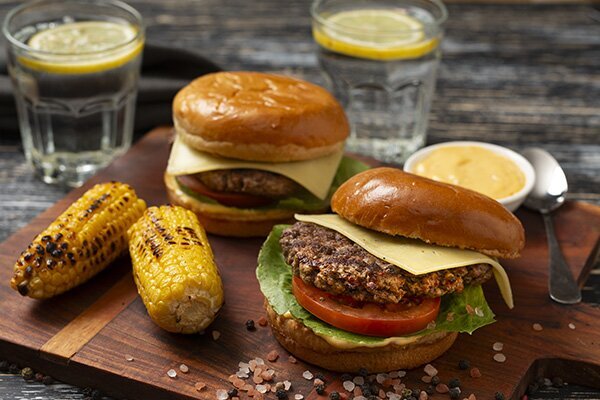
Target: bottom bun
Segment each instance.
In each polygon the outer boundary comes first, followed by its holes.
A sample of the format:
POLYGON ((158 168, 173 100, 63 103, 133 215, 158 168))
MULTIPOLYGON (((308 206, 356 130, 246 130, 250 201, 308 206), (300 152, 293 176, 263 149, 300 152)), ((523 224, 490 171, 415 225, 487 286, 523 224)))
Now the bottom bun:
POLYGON ((207 232, 218 235, 236 237, 248 237, 267 236, 275 224, 293 223, 295 211, 279 209, 260 210, 250 209, 241 209, 203 202, 183 192, 180 188, 174 176, 165 173, 164 178, 169 201, 173 204, 182 206, 194 212, 207 232))
POLYGON ((457 332, 436 333, 422 336, 415 342, 405 345, 389 344, 378 348, 359 347, 348 349, 334 347, 303 324, 300 320, 284 317, 276 313, 265 300, 265 308, 267 312, 267 317, 275 337, 283 347, 295 356, 307 362, 332 371, 356 373, 362 368, 366 368, 369 373, 388 372, 393 370, 408 369, 414 368, 432 361, 448 350, 454 342, 457 336, 457 332))

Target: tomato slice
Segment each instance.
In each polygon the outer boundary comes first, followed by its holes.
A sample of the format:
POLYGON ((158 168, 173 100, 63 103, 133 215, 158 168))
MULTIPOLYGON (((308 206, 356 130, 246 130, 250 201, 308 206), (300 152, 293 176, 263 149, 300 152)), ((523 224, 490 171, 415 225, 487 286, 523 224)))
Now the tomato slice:
POLYGON ((435 320, 439 312, 440 304, 440 298, 426 298, 416 305, 395 305, 385 306, 374 303, 364 303, 359 307, 350 306, 336 300, 334 296, 311 285, 307 285, 298 277, 294 275, 292 283, 293 292, 299 304, 318 318, 338 328, 351 332, 365 335, 382 337, 399 336, 419 331, 427 327, 430 322, 435 320))
POLYGON ((273 203, 275 201, 268 197, 252 195, 242 193, 220 192, 212 190, 194 177, 189 175, 183 175, 177 177, 178 182, 191 190, 201 195, 212 199, 223 205, 232 207, 243 208, 253 208, 265 206, 273 203))

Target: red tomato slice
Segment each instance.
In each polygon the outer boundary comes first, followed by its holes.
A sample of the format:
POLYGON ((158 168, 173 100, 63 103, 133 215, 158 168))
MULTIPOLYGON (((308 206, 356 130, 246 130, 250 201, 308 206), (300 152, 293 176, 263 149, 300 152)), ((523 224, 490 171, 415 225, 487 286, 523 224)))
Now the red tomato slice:
POLYGON ((274 203, 273 199, 267 197, 238 193, 223 192, 213 191, 193 176, 187 175, 177 176, 177 180, 192 191, 204 196, 212 199, 223 205, 232 207, 243 208, 253 208, 265 206, 274 203))
POLYGON ((299 277, 294 276, 292 284, 293 293, 300 305, 318 318, 336 327, 347 331, 365 335, 386 337, 403 335, 419 331, 427 327, 428 323, 436 319, 440 305, 440 298, 424 298, 419 305, 395 305, 388 307, 373 303, 367 303, 358 308, 335 301, 335 297, 311 285, 307 285, 299 277))

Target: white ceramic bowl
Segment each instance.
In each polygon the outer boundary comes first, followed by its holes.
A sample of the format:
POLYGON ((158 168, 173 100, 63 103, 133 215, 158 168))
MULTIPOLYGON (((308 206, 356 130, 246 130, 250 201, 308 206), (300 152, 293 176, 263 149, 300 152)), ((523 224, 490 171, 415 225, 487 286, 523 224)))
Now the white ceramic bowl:
POLYGON ((523 202, 532 189, 535 181, 535 173, 531 164, 522 156, 516 152, 507 148, 497 145, 483 142, 469 141, 456 141, 452 142, 446 142, 433 145, 420 149, 409 157, 404 165, 404 171, 413 173, 415 165, 434 150, 444 147, 452 147, 475 146, 481 147, 490 150, 511 160, 521 169, 525 176, 525 183, 522 189, 510 196, 497 200, 510 211, 515 211, 523 202))

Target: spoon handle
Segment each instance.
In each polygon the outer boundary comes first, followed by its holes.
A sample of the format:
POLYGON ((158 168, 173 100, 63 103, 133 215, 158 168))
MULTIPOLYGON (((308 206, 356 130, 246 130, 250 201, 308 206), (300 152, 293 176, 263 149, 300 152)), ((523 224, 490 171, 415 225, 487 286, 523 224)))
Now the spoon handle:
POLYGON ((543 218, 546 230, 550 256, 549 273, 549 289, 550 297, 556 302, 564 304, 574 304, 581 301, 581 292, 564 258, 556 238, 551 215, 548 213, 544 213, 543 218))

